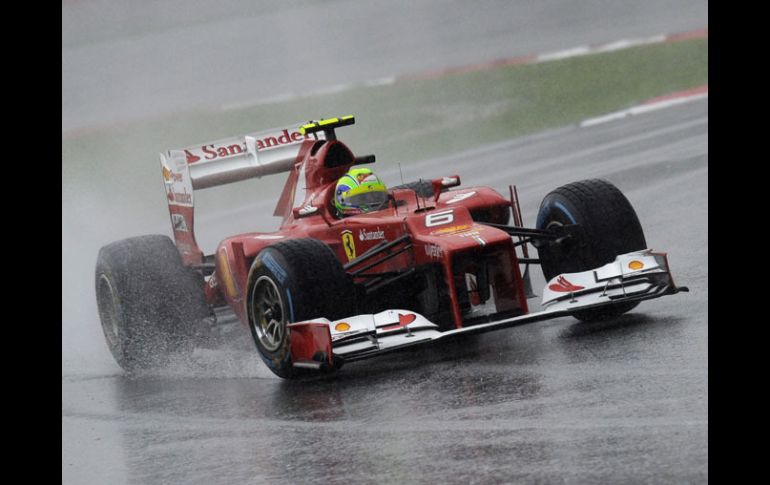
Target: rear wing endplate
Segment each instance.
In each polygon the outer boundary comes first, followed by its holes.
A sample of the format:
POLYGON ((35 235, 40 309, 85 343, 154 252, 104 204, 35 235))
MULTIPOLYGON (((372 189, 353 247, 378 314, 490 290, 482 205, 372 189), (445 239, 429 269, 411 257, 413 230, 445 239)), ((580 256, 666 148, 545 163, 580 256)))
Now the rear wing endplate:
POLYGON ((291 171, 301 158, 303 143, 307 140, 314 141, 326 137, 323 130, 307 132, 300 131, 301 122, 286 127, 189 146, 181 149, 172 149, 160 154, 161 169, 173 231, 177 246, 185 264, 199 264, 203 262, 203 253, 195 240, 193 220, 194 216, 194 189, 203 189, 267 175, 291 171))

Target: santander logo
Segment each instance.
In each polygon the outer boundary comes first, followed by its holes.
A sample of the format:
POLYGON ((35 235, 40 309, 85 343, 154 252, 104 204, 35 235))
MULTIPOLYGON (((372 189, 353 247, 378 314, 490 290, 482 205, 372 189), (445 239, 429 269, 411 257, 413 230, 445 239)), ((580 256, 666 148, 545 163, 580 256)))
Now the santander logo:
MULTIPOLYGON (((227 145, 216 145, 212 144, 202 145, 199 149, 185 150, 187 164, 191 164, 200 161, 202 158, 209 161, 244 154, 247 150, 245 141, 238 143, 234 143, 227 145)), ((306 139, 312 138, 310 134, 304 135, 297 131, 289 132, 288 129, 284 129, 276 136, 268 136, 256 140, 256 148, 260 150, 296 143, 306 139)))
POLYGON ((200 160, 200 157, 192 153, 188 150, 184 150, 186 156, 186 160, 188 164, 196 162, 200 160))
POLYGON ((562 276, 558 277, 556 283, 549 285, 549 290, 556 292, 572 292, 580 290, 585 286, 575 285, 571 283, 562 276))
POLYGON ((416 320, 416 314, 399 314, 399 321, 397 324, 389 326, 383 328, 384 331, 395 330, 404 327, 410 324, 416 320))
POLYGON ((377 231, 367 231, 366 229, 362 229, 359 233, 359 238, 361 241, 378 240, 385 239, 384 231, 377 227, 377 231))

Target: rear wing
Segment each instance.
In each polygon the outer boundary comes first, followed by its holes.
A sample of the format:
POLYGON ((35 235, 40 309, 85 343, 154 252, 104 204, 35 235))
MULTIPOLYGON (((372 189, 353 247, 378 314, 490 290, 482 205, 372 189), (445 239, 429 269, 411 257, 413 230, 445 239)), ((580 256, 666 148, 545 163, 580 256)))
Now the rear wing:
POLYGON ((194 190, 207 188, 292 170, 296 162, 300 160, 303 141, 325 139, 325 131, 300 130, 301 122, 282 128, 278 128, 252 134, 227 138, 211 142, 189 146, 181 149, 172 149, 160 154, 161 168, 176 245, 185 264, 202 264, 204 255, 194 238, 194 190))

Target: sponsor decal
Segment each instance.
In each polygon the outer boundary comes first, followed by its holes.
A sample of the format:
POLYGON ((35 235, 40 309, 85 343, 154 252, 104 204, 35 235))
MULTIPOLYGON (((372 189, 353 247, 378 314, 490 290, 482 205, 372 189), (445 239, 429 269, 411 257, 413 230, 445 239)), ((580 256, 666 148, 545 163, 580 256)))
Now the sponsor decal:
POLYGON ((181 242, 177 242, 177 247, 179 251, 185 254, 188 254, 192 252, 192 246, 186 243, 181 242))
POLYGON ((437 245, 433 244, 428 244, 424 246, 426 255, 432 258, 439 259, 443 256, 443 251, 441 247, 437 245))
POLYGON ((459 202, 475 195, 478 192, 472 191, 471 192, 467 192, 458 194, 456 195, 446 202, 447 204, 451 204, 459 202))
POLYGON ((472 226, 466 224, 462 224, 464 225, 460 225, 452 226, 432 231, 430 234, 433 235, 451 235, 466 231, 472 226))
POLYGON ((362 229, 359 233, 359 238, 361 241, 380 240, 386 239, 383 231, 379 227, 374 231, 367 231, 366 229, 362 229))
POLYGON ((458 181, 457 177, 442 177, 442 181, 441 182, 442 186, 448 187, 446 186, 456 185, 458 181))
POLYGON ((481 229, 473 229, 475 230, 470 230, 458 233, 452 233, 456 236, 465 238, 470 237, 474 239, 481 247, 486 246, 486 241, 481 237, 480 232, 481 229))
POLYGON ((556 283, 549 285, 549 290, 556 292, 572 292, 580 290, 585 286, 575 285, 571 283, 563 276, 558 276, 556 283))
POLYGON ((163 165, 162 170, 163 177, 166 184, 171 184, 175 182, 182 182, 183 178, 181 173, 172 172, 168 167, 164 166, 163 165))
POLYGON ((354 329, 342 330, 340 329, 350 325, 346 322, 340 322, 334 327, 334 331, 331 336, 332 338, 332 342, 336 342, 342 339, 360 334, 365 334, 369 333, 369 329, 354 329))
POLYGON ((175 192, 170 186, 167 192, 168 200, 178 205, 183 205, 192 206, 192 194, 187 192, 186 188, 183 188, 183 192, 175 192))
POLYGON ((225 158, 241 154, 246 152, 245 142, 242 144, 233 144, 225 146, 205 145, 201 147, 201 151, 205 154, 204 157, 207 160, 213 160, 219 158, 225 158))
POLYGON ((281 284, 284 284, 288 276, 284 269, 282 268, 269 252, 267 252, 260 258, 267 268, 274 274, 281 284))
POLYGON ((308 205, 303 206, 298 212, 299 216, 306 216, 314 213, 318 211, 318 208, 308 204, 308 205))
POLYGON ((343 245, 346 254, 349 261, 355 259, 356 255, 355 240, 353 236, 352 231, 348 230, 344 230, 341 234, 343 245))
POLYGON ((349 330, 351 328, 349 323, 345 322, 339 322, 334 326, 335 331, 340 332, 345 332, 349 330))
POLYGON ((216 278, 216 275, 212 275, 208 280, 207 283, 210 289, 215 290, 218 286, 218 282, 216 278))
POLYGON ((172 224, 174 231, 189 232, 184 215, 174 213, 176 214, 171 214, 172 224))
POLYGON ((372 173, 366 174, 368 173, 360 173, 356 175, 356 179, 359 184, 361 184, 365 182, 377 182, 378 180, 376 176, 372 173))
POLYGON ((405 327, 410 324, 416 320, 416 314, 399 314, 399 321, 397 324, 388 326, 383 328, 384 331, 395 330, 405 327))
POLYGON ((270 240, 281 239, 285 237, 282 235, 277 235, 263 234, 265 235, 260 235, 254 236, 254 239, 263 240, 270 240))
POLYGON ((265 253, 260 259, 275 276, 282 285, 288 276, 284 270, 281 266, 270 253, 265 253))
MULTIPOLYGON (((201 157, 207 161, 237 156, 247 152, 246 143, 244 139, 242 142, 219 145, 212 144, 202 145, 199 149, 185 150, 186 157, 189 164, 195 163, 201 160, 201 157)), ((275 136, 267 136, 260 139, 256 139, 255 143, 258 150, 266 149, 293 144, 312 137, 309 135, 303 135, 298 131, 289 132, 289 129, 285 129, 275 136)))
POLYGON ((186 156, 186 160, 188 164, 194 163, 200 160, 200 157, 192 153, 188 150, 184 150, 186 156))

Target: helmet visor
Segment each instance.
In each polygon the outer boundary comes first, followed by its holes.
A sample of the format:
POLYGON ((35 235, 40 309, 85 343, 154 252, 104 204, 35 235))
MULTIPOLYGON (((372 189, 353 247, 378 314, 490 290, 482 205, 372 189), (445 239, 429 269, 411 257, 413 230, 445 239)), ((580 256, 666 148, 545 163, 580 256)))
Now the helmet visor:
POLYGON ((378 210, 379 209, 384 208, 388 200, 388 192, 367 190, 363 191, 354 189, 347 193, 344 199, 346 205, 356 207, 366 211, 378 210))

